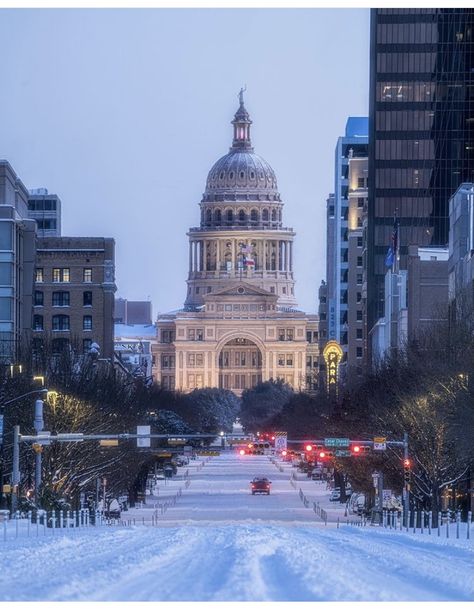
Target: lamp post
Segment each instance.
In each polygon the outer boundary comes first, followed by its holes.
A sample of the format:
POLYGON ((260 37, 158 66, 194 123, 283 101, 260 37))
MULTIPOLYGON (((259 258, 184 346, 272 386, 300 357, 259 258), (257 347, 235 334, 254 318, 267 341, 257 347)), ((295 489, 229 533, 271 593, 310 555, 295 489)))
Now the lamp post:
MULTIPOLYGON (((11 501, 12 511, 16 511, 18 495, 18 487, 20 482, 19 461, 19 426, 15 426, 13 430, 13 467, 11 483, 11 501)), ((36 389, 11 399, 0 405, 0 414, 4 414, 5 407, 18 401, 35 394, 47 394, 49 389, 44 388, 40 389, 36 389)), ((34 427, 37 432, 39 426, 43 427, 43 401, 38 399, 35 403, 35 412, 34 427)), ((3 466, 4 462, 4 446, 3 441, 0 437, 1 455, 1 465, 0 482, 2 489, 3 496, 3 490, 4 470, 3 466)), ((41 456, 38 463, 35 464, 35 483, 37 480, 37 474, 39 474, 39 482, 41 485, 41 456)), ((36 456, 38 462, 38 452, 36 456)), ((37 496, 37 489, 35 493, 37 496)))

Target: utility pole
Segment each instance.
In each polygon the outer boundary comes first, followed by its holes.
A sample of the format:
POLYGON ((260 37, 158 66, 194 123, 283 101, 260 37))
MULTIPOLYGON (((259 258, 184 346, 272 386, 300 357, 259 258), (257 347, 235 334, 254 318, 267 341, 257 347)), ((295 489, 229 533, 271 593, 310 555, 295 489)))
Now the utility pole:
MULTIPOLYGON (((410 493, 410 483, 405 481, 404 484, 403 497, 403 501, 404 513, 408 521, 408 514, 410 507, 409 499, 410 493)), ((404 434, 403 446, 404 450, 404 464, 409 461, 408 444, 408 434, 406 431, 404 434)))
MULTIPOLYGON (((39 501, 39 492, 42 480, 42 444, 36 444, 35 449, 35 502, 38 507, 39 501)), ((43 409, 43 400, 39 399, 35 401, 35 405, 34 428, 37 435, 44 430, 43 409)))
POLYGON ((19 459, 19 446, 20 430, 20 426, 16 425, 13 432, 13 463, 12 480, 11 503, 11 508, 12 514, 16 512, 18 499, 18 492, 20 480, 19 459))

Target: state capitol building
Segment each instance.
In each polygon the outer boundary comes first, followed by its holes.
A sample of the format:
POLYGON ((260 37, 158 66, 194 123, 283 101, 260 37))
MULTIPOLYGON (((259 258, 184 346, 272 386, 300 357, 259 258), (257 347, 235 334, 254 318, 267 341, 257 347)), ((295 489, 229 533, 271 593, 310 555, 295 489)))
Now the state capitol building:
POLYGON ((294 292, 293 259, 294 230, 284 227, 282 220, 283 203, 278 190, 275 172, 265 160, 254 152, 250 137, 251 119, 245 107, 242 90, 239 96, 240 104, 233 121, 233 140, 229 153, 219 159, 210 170, 200 207, 200 225, 189 229, 189 272, 187 282, 187 294, 183 309, 160 315, 157 320, 158 339, 154 347, 154 379, 166 388, 189 392, 196 388, 217 387, 228 389, 240 395, 242 391, 268 379, 284 379, 296 390, 313 391, 318 385, 318 317, 297 310, 294 292))

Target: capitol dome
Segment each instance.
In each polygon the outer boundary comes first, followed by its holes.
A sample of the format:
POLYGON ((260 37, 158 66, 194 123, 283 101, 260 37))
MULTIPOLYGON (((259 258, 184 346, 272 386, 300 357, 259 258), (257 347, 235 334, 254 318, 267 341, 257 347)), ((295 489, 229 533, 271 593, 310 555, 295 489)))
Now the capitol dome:
POLYGON ((234 127, 234 138, 229 153, 219 159, 213 166, 208 174, 203 202, 231 201, 241 200, 254 201, 280 201, 275 173, 271 166, 260 156, 254 153, 250 138, 250 126, 252 122, 243 102, 243 91, 240 95, 240 105, 232 123, 234 127))

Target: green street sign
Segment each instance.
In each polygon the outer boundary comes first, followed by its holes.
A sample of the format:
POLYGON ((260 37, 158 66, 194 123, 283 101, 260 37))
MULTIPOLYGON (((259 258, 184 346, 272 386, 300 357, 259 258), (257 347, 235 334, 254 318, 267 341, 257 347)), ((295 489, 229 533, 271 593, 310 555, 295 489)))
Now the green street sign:
POLYGON ((351 456, 351 452, 350 450, 346 450, 339 449, 335 451, 335 456, 340 457, 347 457, 351 456))
POLYGON ((349 447, 350 443, 350 440, 346 438, 328 438, 324 439, 324 446, 339 447, 349 447))

